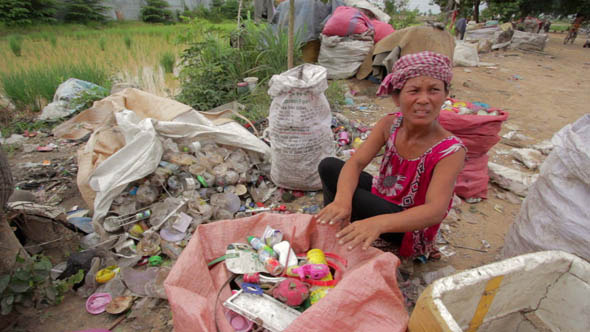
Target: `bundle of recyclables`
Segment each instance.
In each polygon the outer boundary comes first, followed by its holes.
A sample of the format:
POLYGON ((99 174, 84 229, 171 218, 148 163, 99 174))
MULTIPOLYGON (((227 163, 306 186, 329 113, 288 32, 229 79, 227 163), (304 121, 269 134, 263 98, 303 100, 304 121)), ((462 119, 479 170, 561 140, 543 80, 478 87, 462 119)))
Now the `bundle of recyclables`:
POLYGON ((273 332, 283 330, 304 311, 327 295, 330 289, 336 286, 339 276, 333 277, 336 272, 340 273, 341 267, 346 267, 346 260, 334 254, 325 253, 316 247, 303 254, 296 255, 289 242, 283 239, 283 233, 267 225, 262 237, 250 236, 246 237, 247 243, 235 243, 229 244, 225 255, 209 263, 209 268, 224 259, 227 270, 237 276, 230 285, 233 295, 222 304, 229 310, 225 315, 235 331, 247 331, 261 327, 273 332))
POLYGON ((252 217, 218 222, 199 226, 166 280, 165 287, 172 310, 175 331, 211 330, 228 331, 247 331, 254 330, 279 331, 330 330, 336 328, 344 330, 405 331, 408 317, 395 277, 399 259, 392 254, 375 249, 348 251, 337 244, 335 235, 340 226, 318 226, 310 215, 294 214, 289 215, 261 214, 252 217))

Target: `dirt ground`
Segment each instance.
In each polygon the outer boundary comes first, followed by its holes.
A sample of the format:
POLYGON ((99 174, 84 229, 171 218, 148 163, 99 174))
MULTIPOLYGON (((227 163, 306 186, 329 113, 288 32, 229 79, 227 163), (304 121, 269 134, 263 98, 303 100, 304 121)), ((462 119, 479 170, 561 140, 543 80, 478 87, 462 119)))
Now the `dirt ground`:
MULTIPOLYGON (((494 64, 488 67, 467 68, 455 67, 451 95, 460 100, 484 102, 509 112, 509 119, 504 123, 501 135, 515 129, 529 138, 518 143, 525 146, 551 138, 553 134, 565 125, 573 122, 587 112, 585 108, 590 104, 590 95, 586 90, 590 85, 590 49, 581 48, 584 41, 580 38, 572 45, 562 45, 563 34, 551 34, 544 53, 513 51, 501 51, 480 55, 480 61, 494 64)), ((412 273, 408 278, 417 278, 425 272, 437 270, 449 265, 459 271, 499 260, 505 234, 518 213, 521 205, 497 197, 503 190, 490 183, 488 193, 488 199, 476 204, 461 203, 456 209, 458 218, 446 218, 442 229, 449 255, 439 261, 404 265, 404 272, 412 273)), ((72 293, 67 295, 63 303, 53 307, 38 309, 27 309, 3 318, 15 322, 5 331, 74 331, 91 328, 108 328, 119 318, 106 313, 94 316, 84 310, 85 300, 72 293)), ((30 170, 19 167, 26 162, 38 162, 49 160, 56 164, 66 165, 75 164, 71 158, 80 146, 57 141, 52 136, 29 138, 26 144, 55 143, 60 147, 54 152, 37 152, 25 153, 20 150, 9 153, 9 159, 16 183, 25 178, 30 170)), ((378 106, 363 110, 353 107, 343 110, 344 115, 368 125, 377 121, 381 116, 394 110, 393 102, 388 98, 373 98, 377 86, 365 81, 349 80, 348 85, 359 93, 355 97, 355 105, 374 104, 378 106)), ((113 331, 172 331, 172 316, 166 301, 147 304, 143 310, 123 320, 113 331)), ((65 174, 59 204, 68 210, 75 206, 86 207, 76 187, 75 176, 65 174)), ((491 161, 528 172, 526 168, 514 162, 511 157, 497 153, 513 147, 499 142, 489 153, 491 161)), ((303 197, 288 205, 293 212, 303 207, 321 203, 321 195, 303 197)))

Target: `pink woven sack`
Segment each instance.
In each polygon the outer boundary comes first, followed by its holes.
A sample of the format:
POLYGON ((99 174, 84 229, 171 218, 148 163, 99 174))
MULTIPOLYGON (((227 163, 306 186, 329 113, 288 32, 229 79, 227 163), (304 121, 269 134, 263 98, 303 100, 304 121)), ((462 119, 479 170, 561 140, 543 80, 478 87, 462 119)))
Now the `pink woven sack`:
POLYGON ((503 122, 507 120, 508 116, 507 112, 497 109, 498 115, 477 115, 465 114, 461 115, 450 111, 440 111, 439 121, 444 128, 452 133, 463 141, 467 149, 467 157, 464 168, 458 176, 455 189, 455 193, 459 196, 465 198, 487 198, 487 188, 489 179, 487 163, 488 159, 487 153, 494 145, 500 141, 499 133, 503 122))
POLYGON ((315 331, 405 331, 409 317, 403 302, 403 297, 397 285, 396 270, 400 262, 395 255, 372 248, 365 250, 357 249, 349 251, 336 243, 335 233, 340 229, 338 225, 329 226, 317 225, 311 215, 297 214, 282 215, 265 213, 242 219, 219 221, 199 226, 169 274, 165 282, 165 288, 172 311, 175 331, 216 331, 213 310, 217 310, 217 323, 219 330, 229 332, 234 331, 225 318, 222 303, 232 295, 228 286, 223 289, 216 308, 215 301, 218 292, 230 275, 223 263, 208 269, 207 263, 225 254, 227 245, 236 242, 245 242, 248 235, 261 235, 267 225, 282 231, 286 240, 290 241, 296 253, 302 253, 314 248, 339 255, 348 261, 348 266, 342 272, 342 278, 335 288, 331 289, 328 295, 308 309, 289 325, 285 332, 315 331))
POLYGON ((341 6, 336 8, 336 9, 326 23, 322 32, 324 35, 331 36, 338 36, 345 37, 354 34, 361 34, 368 30, 373 30, 374 28, 369 18, 357 8, 341 6))

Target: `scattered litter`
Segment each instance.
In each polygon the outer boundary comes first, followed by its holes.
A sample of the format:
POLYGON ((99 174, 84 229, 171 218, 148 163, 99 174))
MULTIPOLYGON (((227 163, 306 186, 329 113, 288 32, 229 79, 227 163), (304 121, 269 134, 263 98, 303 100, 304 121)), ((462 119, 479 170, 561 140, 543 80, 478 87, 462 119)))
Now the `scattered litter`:
POLYGON ((516 195, 509 191, 505 191, 507 192, 497 192, 496 195, 497 198, 507 201, 513 204, 520 204, 522 203, 522 199, 516 195))
POLYGON ((523 134, 516 132, 518 131, 513 130, 501 136, 504 138, 508 140, 513 140, 520 141, 527 140, 531 139, 531 138, 523 134))
POLYGON ((504 209, 503 206, 499 205, 500 204, 495 204, 494 206, 494 210, 498 212, 499 213, 503 214, 504 213, 504 209))
POLYGON ((26 139, 27 138, 23 136, 18 134, 13 134, 8 138, 4 139, 0 139, 0 143, 2 144, 9 145, 14 145, 12 144, 18 145, 23 143, 26 139))
POLYGON ((446 245, 438 248, 439 252, 446 257, 449 257, 455 255, 456 252, 449 248, 451 247, 446 245))
POLYGON ((544 155, 549 155, 549 153, 553 150, 554 146, 554 144, 550 141, 552 140, 545 140, 541 142, 533 145, 532 144, 532 148, 537 150, 541 152, 544 155))
POLYGON ((542 153, 534 149, 522 148, 515 148, 511 150, 511 155, 517 160, 524 164, 528 169, 534 170, 538 168, 542 163, 544 159, 542 153))
POLYGON ((490 179, 501 187, 525 198, 529 186, 538 178, 538 174, 529 175, 514 169, 509 168, 492 162, 488 163, 490 179))
POLYGON ((423 273, 422 278, 427 285, 431 284, 433 282, 438 279, 454 274, 456 270, 453 266, 449 265, 446 266, 436 271, 435 271, 423 273))
POLYGON ((58 147, 57 145, 53 143, 49 143, 48 145, 44 146, 38 146, 36 150, 40 152, 50 152, 57 148, 58 147))

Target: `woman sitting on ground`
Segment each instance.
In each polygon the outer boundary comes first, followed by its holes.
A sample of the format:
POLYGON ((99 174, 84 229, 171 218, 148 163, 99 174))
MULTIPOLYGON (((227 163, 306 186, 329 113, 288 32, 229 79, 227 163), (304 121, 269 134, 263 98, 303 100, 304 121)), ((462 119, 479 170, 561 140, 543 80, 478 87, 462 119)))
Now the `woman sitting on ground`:
POLYGON ((446 56, 426 51, 401 57, 394 65, 394 71, 385 78, 378 91, 378 95, 391 94, 396 105, 400 108, 400 112, 386 115, 376 125, 367 139, 347 162, 334 158, 326 158, 319 164, 319 173, 322 181, 325 206, 315 218, 321 224, 345 223, 344 228, 336 234, 340 244, 345 245, 350 250, 360 245, 365 250, 380 236, 385 239, 400 244, 400 256, 415 258, 421 256, 434 258, 438 253, 434 247, 435 238, 441 222, 450 208, 456 179, 463 166, 466 152, 462 141, 440 125, 438 118, 441 107, 447 96, 452 75, 451 60, 446 56), (374 178, 363 170, 379 152, 385 144, 385 152, 378 176, 374 178))

